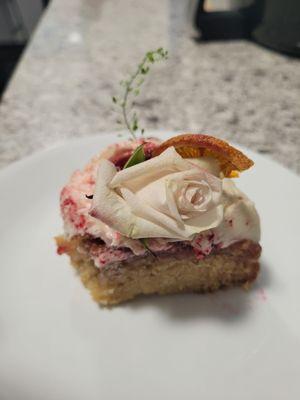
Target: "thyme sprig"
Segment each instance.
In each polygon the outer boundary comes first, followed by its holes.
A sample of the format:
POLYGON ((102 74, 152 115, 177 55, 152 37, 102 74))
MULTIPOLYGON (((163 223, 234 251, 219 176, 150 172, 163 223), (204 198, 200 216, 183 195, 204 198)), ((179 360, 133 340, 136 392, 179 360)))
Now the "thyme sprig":
MULTIPOLYGON (((113 103, 121 108, 121 112, 124 122, 125 126, 129 131, 133 138, 136 139, 136 132, 140 129, 142 136, 144 132, 144 129, 139 127, 139 123, 137 113, 133 109, 134 104, 133 99, 139 95, 141 87, 145 81, 145 77, 149 72, 152 65, 157 62, 168 58, 168 51, 162 48, 158 48, 157 50, 147 52, 138 66, 135 72, 126 80, 121 81, 120 84, 124 89, 124 93, 120 96, 113 96, 112 99, 113 103)), ((116 121, 120 124, 122 124, 121 120, 116 121)))

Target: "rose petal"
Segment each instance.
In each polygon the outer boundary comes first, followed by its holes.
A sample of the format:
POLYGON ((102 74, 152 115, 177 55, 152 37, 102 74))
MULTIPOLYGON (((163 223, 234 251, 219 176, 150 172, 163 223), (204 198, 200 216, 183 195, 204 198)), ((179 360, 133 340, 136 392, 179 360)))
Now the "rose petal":
POLYGON ((130 233, 134 226, 134 221, 132 221, 132 213, 130 208, 126 203, 123 198, 114 191, 109 188, 109 184, 117 172, 115 166, 110 162, 106 160, 102 160, 99 165, 97 177, 97 182, 95 189, 90 215, 101 220, 103 222, 125 235, 131 237, 130 233))
POLYGON ((182 240, 190 240, 195 234, 214 227, 220 224, 223 214, 223 205, 218 206, 222 190, 222 184, 220 180, 203 169, 198 167, 191 167, 191 163, 181 158, 172 146, 159 156, 155 158, 118 172, 111 162, 104 160, 100 163, 92 206, 90 214, 100 220, 125 236, 135 239, 144 238, 166 238, 182 240), (192 200, 194 196, 199 197, 194 205, 192 200), (178 199, 178 192, 182 192, 182 200, 178 199))
POLYGON ((189 232, 191 232, 195 233, 204 231, 213 228, 217 227, 222 221, 223 219, 223 205, 220 205, 204 213, 197 216, 194 216, 184 221, 186 227, 189 232))
POLYGON ((120 188, 123 197, 131 208, 134 215, 141 218, 136 219, 136 228, 132 237, 138 238, 153 237, 168 237, 181 239, 185 240, 191 235, 186 230, 184 226, 180 227, 176 221, 172 218, 165 214, 160 212, 141 201, 139 197, 126 188, 120 188), (155 233, 152 231, 145 231, 146 225, 142 222, 147 221, 153 224, 155 227, 156 232, 159 231, 159 234, 155 233))
POLYGON ((178 212, 176 202, 172 191, 169 187, 169 183, 168 176, 173 176, 170 174, 149 184, 137 192, 139 199, 143 204, 147 204, 153 208, 175 219, 178 223, 182 224, 181 218, 178 212))
POLYGON ((174 172, 181 171, 190 168, 190 163, 182 158, 175 150, 174 147, 170 147, 159 156, 118 172, 111 182, 109 187, 114 188, 124 186, 131 190, 133 192, 135 192, 146 186, 150 183, 159 179, 164 176, 174 172))
POLYGON ((171 190, 171 183, 170 181, 166 181, 165 184, 166 196, 168 207, 168 209, 171 217, 172 216, 179 224, 183 224, 183 221, 181 215, 180 215, 178 210, 176 201, 175 197, 174 192, 175 191, 171 190))

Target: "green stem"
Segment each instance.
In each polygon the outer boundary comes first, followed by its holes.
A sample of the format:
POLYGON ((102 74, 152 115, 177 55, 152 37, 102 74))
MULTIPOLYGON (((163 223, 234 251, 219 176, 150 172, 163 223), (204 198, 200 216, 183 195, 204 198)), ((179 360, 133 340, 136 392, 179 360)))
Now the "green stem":
MULTIPOLYGON (((123 96, 121 98, 113 96, 112 99, 114 103, 121 107, 122 115, 124 119, 124 123, 126 127, 135 141, 137 139, 136 132, 139 128, 141 131, 142 136, 145 129, 140 129, 139 126, 136 112, 132 115, 130 114, 132 110, 133 101, 129 101, 131 91, 135 97, 139 94, 141 85, 144 81, 144 77, 149 71, 150 65, 160 60, 167 59, 168 52, 160 48, 158 50, 152 51, 147 52, 138 66, 134 74, 130 77, 128 81, 121 81, 121 85, 125 88, 123 96), (137 84, 135 88, 134 85, 135 81, 140 75, 144 76, 137 84)), ((121 123, 119 120, 116 122, 121 123)))
POLYGON ((131 77, 126 86, 126 89, 123 97, 122 104, 122 112, 127 129, 128 129, 135 140, 137 139, 133 129, 129 121, 128 122, 127 111, 127 107, 128 103, 127 102, 131 87, 133 83, 137 77, 139 75, 147 60, 147 56, 145 56, 142 61, 138 66, 137 70, 136 71, 131 77))
POLYGON ((137 139, 135 134, 128 120, 127 115, 126 102, 125 105, 122 105, 122 112, 125 124, 130 133, 133 137, 134 141, 135 140, 137 139))

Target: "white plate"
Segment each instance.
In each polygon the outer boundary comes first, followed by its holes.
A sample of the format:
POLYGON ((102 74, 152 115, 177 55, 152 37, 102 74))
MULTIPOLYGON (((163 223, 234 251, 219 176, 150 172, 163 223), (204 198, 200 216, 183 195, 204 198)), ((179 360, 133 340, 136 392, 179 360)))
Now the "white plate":
POLYGON ((300 289, 300 264, 299 260, 300 236, 300 178, 273 162, 250 151, 246 153, 256 161, 256 166, 239 179, 238 184, 256 203, 262 218, 263 246, 262 270, 257 283, 249 293, 238 289, 211 295, 185 295, 143 298, 112 309, 101 308, 93 302, 70 266, 67 257, 56 255, 53 237, 62 231, 58 202, 59 191, 73 170, 82 166, 104 146, 116 140, 115 135, 103 135, 67 143, 14 164, 0 172, 1 201, 0 216, 1 231, 0 248, 1 261, 0 274, 0 400, 7 400, 160 399, 269 399, 300 399, 300 289))

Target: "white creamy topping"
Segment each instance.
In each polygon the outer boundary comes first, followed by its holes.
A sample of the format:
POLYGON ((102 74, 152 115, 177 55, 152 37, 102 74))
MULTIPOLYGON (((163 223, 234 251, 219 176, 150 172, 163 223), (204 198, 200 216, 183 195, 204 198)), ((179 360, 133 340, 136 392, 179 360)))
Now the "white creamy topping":
MULTIPOLYGON (((95 183, 100 157, 93 159, 82 172, 78 171, 74 173, 68 185, 62 190, 61 203, 66 235, 72 236, 79 234, 89 234, 93 237, 100 237, 108 247, 128 247, 136 254, 143 254, 146 250, 137 237, 153 237, 148 241, 153 249, 167 250, 171 242, 192 240, 194 234, 199 234, 203 237, 213 235, 215 243, 219 243, 220 247, 225 247, 240 240, 247 239, 258 242, 260 238, 260 228, 259 217, 252 202, 237 188, 231 179, 218 180, 219 170, 218 162, 212 158, 190 159, 179 159, 170 149, 168 155, 161 164, 158 157, 152 160, 154 167, 146 168, 147 162, 140 164, 139 169, 140 173, 136 174, 132 168, 117 173, 112 164, 105 161, 105 168, 109 169, 109 174, 97 178, 106 180, 109 190, 101 185, 101 191, 106 190, 105 198, 97 204, 95 218, 89 214, 91 208, 92 200, 86 198, 85 194, 92 194, 95 189, 95 183), (141 225, 129 224, 133 209, 143 220, 141 225), (118 201, 113 213, 110 212, 111 198, 121 197, 121 203, 118 201), (130 226, 130 238, 120 232, 130 226), (140 236, 133 231, 137 229, 145 229, 140 236), (147 203, 147 213, 143 206, 147 203), (196 166, 191 168, 191 162, 196 166), (124 203, 126 210, 124 214, 124 203)), ((97 188, 95 200, 99 201, 99 187, 97 188)))
POLYGON ((197 166, 206 170, 212 174, 216 176, 219 176, 220 174, 220 167, 219 162, 211 157, 202 157, 200 158, 194 158, 188 159, 189 161, 197 166))
POLYGON ((222 201, 224 205, 224 217, 222 223, 217 227, 214 230, 215 235, 222 244, 222 247, 226 247, 233 243, 242 239, 248 239, 258 243, 260 239, 260 222, 258 214, 252 201, 242 192, 237 188, 231 179, 223 179, 223 188, 222 201))

